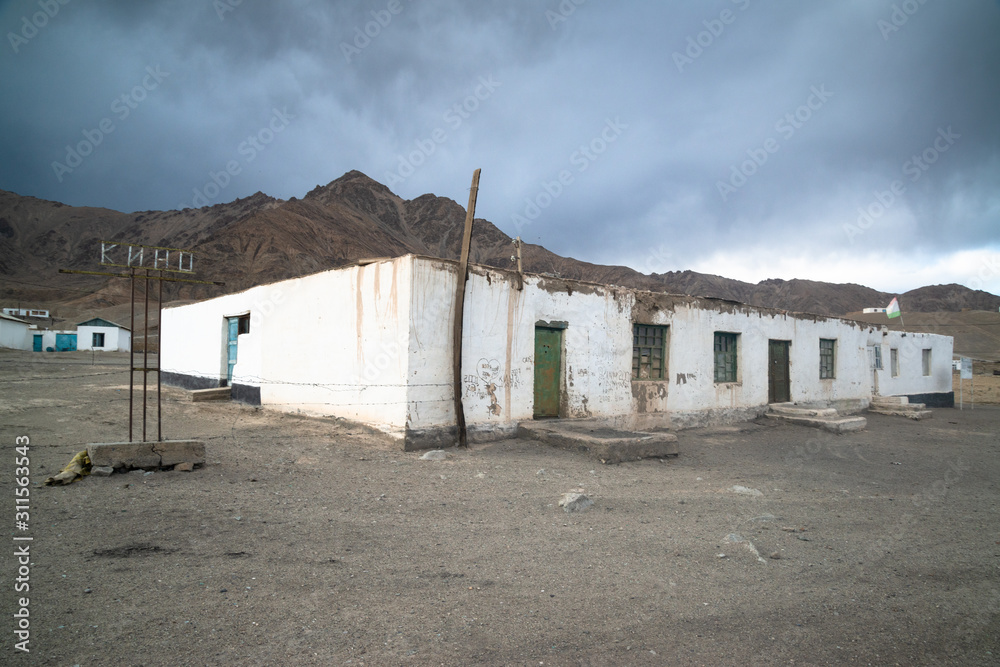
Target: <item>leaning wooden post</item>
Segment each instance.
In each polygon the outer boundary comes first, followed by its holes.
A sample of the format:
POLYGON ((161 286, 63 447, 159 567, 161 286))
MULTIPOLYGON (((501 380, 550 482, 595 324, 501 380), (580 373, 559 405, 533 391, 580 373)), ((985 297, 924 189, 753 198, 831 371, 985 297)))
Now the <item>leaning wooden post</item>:
POLYGON ((453 365, 454 400, 458 433, 458 447, 468 447, 466 425, 462 400, 462 375, 461 371, 462 343, 464 308, 464 299, 468 272, 468 268, 472 231, 480 175, 481 169, 476 169, 473 176, 464 229, 464 233, 457 279, 456 302, 453 330, 453 348, 454 352, 453 365))

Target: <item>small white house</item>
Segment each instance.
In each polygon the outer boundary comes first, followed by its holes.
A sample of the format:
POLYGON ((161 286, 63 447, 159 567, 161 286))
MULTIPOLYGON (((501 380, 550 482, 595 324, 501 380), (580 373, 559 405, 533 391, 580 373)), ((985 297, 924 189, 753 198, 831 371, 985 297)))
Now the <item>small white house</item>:
POLYGON ((131 333, 129 329, 101 318, 93 318, 77 325, 77 349, 82 350, 107 351, 129 351, 131 343, 131 333))
MULTIPOLYGON (((679 427, 746 420, 763 414, 771 403, 827 404, 856 411, 868 406, 873 395, 905 395, 933 405, 953 405, 951 337, 897 332, 850 320, 757 307, 731 301, 652 292, 530 274, 471 265, 465 299, 461 367, 463 408, 471 440, 499 439, 513 435, 520 421, 549 418, 595 418, 626 428, 679 427)), ((405 450, 452 444, 455 437, 452 331, 459 265, 453 261, 410 255, 288 280, 188 305, 163 309, 161 366, 164 382, 195 389, 231 385, 234 399, 284 410, 342 417, 368 424, 401 439, 405 450)))
POLYGON ((16 349, 31 349, 31 340, 28 333, 29 327, 28 323, 13 316, 4 313, 0 313, 0 347, 16 349))

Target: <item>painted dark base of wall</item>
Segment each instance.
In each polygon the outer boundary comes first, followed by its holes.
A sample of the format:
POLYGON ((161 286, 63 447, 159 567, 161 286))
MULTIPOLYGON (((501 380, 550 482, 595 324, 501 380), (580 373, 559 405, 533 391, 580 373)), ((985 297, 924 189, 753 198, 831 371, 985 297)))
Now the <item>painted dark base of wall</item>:
POLYGON ((174 386, 189 390, 196 390, 213 388, 217 388, 223 385, 219 379, 168 372, 161 373, 161 380, 163 384, 174 386))
POLYGON ((259 386, 243 385, 234 383, 231 388, 231 396, 232 400, 255 406, 261 406, 261 394, 259 386))
POLYGON ((910 403, 923 403, 930 408, 940 408, 944 407, 955 408, 955 394, 952 390, 951 392, 945 392, 907 395, 910 403))
MULTIPOLYGON (((458 440, 457 426, 444 426, 442 427, 417 430, 406 429, 403 439, 403 451, 414 451, 434 449, 444 449, 457 446, 458 440)), ((490 424, 468 425, 467 430, 467 440, 471 443, 481 443, 497 441, 516 437, 517 423, 513 424, 490 424)))
POLYGON ((403 438, 403 451, 413 451, 450 448, 457 444, 457 426, 415 430, 407 428, 403 438))

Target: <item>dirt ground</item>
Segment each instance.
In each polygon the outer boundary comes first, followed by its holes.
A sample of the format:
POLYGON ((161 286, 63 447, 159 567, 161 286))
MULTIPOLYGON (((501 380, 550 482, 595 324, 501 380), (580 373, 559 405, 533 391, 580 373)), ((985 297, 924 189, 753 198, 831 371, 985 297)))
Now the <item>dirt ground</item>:
POLYGON ((769 421, 679 432, 680 457, 605 466, 576 454, 518 440, 476 445, 441 462, 423 461, 346 422, 285 415, 227 403, 190 403, 179 389, 164 393, 164 436, 205 440, 209 464, 191 473, 161 472, 91 477, 67 487, 38 487, 88 443, 127 439, 127 375, 121 358, 59 355, 0 354, 0 430, 9 471, 0 475, 0 493, 14 514, 14 438, 30 435, 30 528, 7 537, 30 536, 30 654, 16 650, 13 615, 17 611, 15 541, 2 548, 2 663, 12 665, 809 665, 997 665, 1000 656, 1000 406, 937 410, 927 422, 869 414, 867 431, 837 436, 769 421), (562 494, 580 486, 596 503, 585 513, 566 514, 557 504, 562 494))
POLYGON ((974 399, 975 404, 1000 404, 1000 375, 995 375, 994 372, 1000 372, 1000 363, 982 362, 973 362, 973 378, 966 380, 962 380, 960 386, 960 376, 957 372, 953 374, 953 387, 955 394, 956 406, 960 401, 960 393, 962 404, 971 405, 974 399))

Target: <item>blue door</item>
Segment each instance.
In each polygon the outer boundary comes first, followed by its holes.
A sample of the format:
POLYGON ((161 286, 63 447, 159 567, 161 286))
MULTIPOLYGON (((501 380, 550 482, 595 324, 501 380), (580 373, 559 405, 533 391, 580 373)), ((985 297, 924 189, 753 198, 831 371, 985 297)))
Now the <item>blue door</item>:
POLYGON ((43 336, 40 334, 34 334, 33 337, 33 351, 42 351, 43 340, 43 336))
POLYGON ((77 334, 62 334, 56 333, 56 351, 75 351, 77 348, 77 334))
POLYGON ((228 328, 227 345, 227 386, 231 386, 233 372, 233 368, 237 361, 237 344, 239 328, 239 317, 231 317, 227 319, 228 328))

